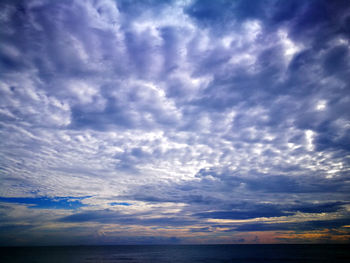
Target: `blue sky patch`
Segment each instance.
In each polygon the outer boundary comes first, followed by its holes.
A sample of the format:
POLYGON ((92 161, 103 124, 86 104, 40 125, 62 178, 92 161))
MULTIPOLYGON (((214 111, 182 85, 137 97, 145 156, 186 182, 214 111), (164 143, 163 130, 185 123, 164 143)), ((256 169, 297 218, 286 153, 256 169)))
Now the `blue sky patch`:
POLYGON ((48 197, 32 197, 34 198, 26 197, 0 197, 0 202, 23 204, 27 204, 29 208, 40 209, 77 209, 81 207, 86 206, 85 205, 81 203, 81 200, 87 198, 85 197, 52 197, 54 198, 48 197))
POLYGON ((125 202, 112 202, 108 204, 111 204, 109 205, 116 206, 131 206, 132 204, 125 202))

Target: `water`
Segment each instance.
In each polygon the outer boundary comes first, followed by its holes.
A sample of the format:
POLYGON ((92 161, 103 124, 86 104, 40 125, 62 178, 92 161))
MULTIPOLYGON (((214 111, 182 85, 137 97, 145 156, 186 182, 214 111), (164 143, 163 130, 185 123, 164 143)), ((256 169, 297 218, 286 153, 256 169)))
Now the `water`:
POLYGON ((295 262, 302 263, 342 262, 346 263, 350 262, 350 245, 168 245, 150 245, 146 246, 142 245, 136 246, 83 246, 49 247, 4 247, 0 248, 0 262, 9 263, 42 263, 46 262, 55 263, 96 263, 110 263, 114 262, 131 263, 191 263, 195 262, 212 263, 216 262, 225 263, 231 262, 238 263, 291 263, 295 262))

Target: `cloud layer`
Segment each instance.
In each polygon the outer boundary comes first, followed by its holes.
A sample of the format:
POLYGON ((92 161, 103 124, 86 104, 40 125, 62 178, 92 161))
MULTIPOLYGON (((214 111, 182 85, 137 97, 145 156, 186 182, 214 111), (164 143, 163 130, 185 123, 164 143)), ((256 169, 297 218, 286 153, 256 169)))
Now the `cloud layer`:
POLYGON ((143 243, 148 242, 217 243, 256 242, 258 235, 260 242, 302 242, 349 242, 349 227, 345 222, 349 219, 350 161, 350 67, 349 62, 350 6, 347 0, 281 1, 277 0, 237 1, 149 1, 76 0, 72 1, 20 0, 0 2, 0 176, 0 245, 27 244, 79 243, 143 243), (57 234, 57 230, 69 230, 69 238, 62 234, 57 234), (308 231, 319 233, 310 238, 308 231))

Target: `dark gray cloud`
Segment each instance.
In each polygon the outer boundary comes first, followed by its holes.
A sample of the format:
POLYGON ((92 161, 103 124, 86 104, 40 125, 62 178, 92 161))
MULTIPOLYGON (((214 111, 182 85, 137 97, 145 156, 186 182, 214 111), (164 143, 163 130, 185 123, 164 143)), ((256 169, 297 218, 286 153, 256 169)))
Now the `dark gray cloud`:
POLYGON ((336 202, 331 203, 327 203, 315 204, 311 203, 291 204, 282 205, 278 204, 254 204, 244 203, 232 205, 233 210, 205 212, 196 214, 194 215, 202 218, 225 219, 248 219, 266 217, 264 218, 287 216, 293 215, 297 212, 308 213, 327 213, 340 211, 344 210, 342 206, 348 203, 336 202))
POLYGON ((301 231, 316 230, 329 229, 338 228, 346 225, 349 219, 345 218, 344 219, 328 220, 319 220, 294 223, 276 223, 268 224, 260 223, 252 224, 248 224, 240 226, 235 229, 237 231, 275 231, 286 230, 301 231))
POLYGON ((163 226, 182 226, 191 225, 195 223, 195 221, 182 218, 163 215, 163 216, 151 218, 142 218, 136 214, 132 216, 123 214, 110 210, 100 210, 94 211, 83 212, 67 216, 60 219, 61 222, 81 223, 86 222, 96 222, 104 224, 117 224, 140 225, 163 226))

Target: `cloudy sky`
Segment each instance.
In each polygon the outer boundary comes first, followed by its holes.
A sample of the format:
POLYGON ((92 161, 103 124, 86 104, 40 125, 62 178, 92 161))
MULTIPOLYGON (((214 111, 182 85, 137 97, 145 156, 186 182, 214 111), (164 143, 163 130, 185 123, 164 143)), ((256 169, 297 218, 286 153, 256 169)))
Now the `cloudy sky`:
POLYGON ((192 0, 167 1, 89 0, 1 0, 0 8, 0 245, 139 244, 350 242, 350 5, 348 0, 234 0, 230 1, 192 0))

